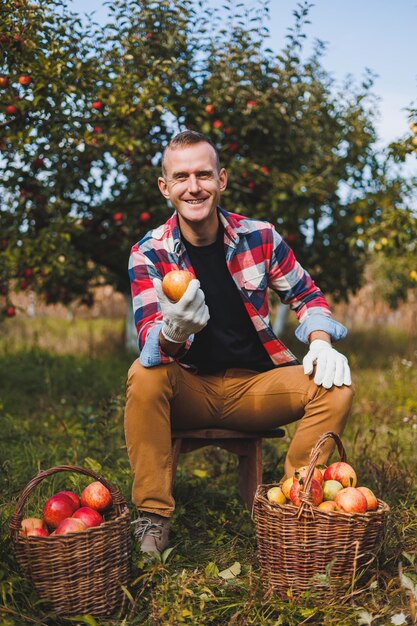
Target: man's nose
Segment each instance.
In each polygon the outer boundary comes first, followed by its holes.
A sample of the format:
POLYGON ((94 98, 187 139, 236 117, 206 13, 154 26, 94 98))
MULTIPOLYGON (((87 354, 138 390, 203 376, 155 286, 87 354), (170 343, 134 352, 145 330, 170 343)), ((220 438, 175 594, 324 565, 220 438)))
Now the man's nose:
POLYGON ((189 192, 192 193, 196 193, 201 189, 200 184, 198 177, 194 175, 190 175, 188 180, 188 184, 189 192))

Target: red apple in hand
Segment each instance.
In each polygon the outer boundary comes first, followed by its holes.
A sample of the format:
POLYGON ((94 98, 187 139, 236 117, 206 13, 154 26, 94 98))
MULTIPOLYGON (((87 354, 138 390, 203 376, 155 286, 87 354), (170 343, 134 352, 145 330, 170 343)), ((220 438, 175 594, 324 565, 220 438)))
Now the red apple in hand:
POLYGON ((366 487, 358 487, 357 489, 364 495, 367 501, 367 510, 377 510, 378 506, 378 502, 376 497, 372 491, 372 490, 366 487))
POLYGON ((41 519, 33 517, 29 517, 31 518, 26 518, 22 520, 20 534, 27 535, 29 531, 36 529, 41 529, 47 531, 47 527, 44 521, 41 519))
POLYGON ((192 273, 186 270, 173 270, 165 275, 162 281, 162 288, 165 294, 171 301, 175 302, 179 301, 184 294, 191 280, 195 278, 192 273))
POLYGON ((86 524, 80 519, 66 518, 60 522, 54 533, 56 535, 66 535, 66 534, 78 532, 86 530, 87 528, 86 524))
POLYGON ((43 519, 49 527, 54 529, 57 528, 61 521, 72 516, 76 508, 76 507, 73 501, 69 496, 62 493, 57 493, 46 501, 43 511, 43 519))
POLYGON ((338 492, 335 496, 334 500, 338 509, 347 513, 365 513, 367 510, 367 501, 365 495, 357 489, 353 487, 346 487, 338 492))
POLYGON ((332 464, 327 467, 324 473, 324 480, 335 480, 341 483, 345 487, 356 487, 357 481, 357 477, 355 471, 352 466, 345 462, 337 462, 332 464))
POLYGON ((28 532, 26 534, 27 537, 38 536, 49 536, 49 535, 48 531, 42 528, 34 528, 30 530, 28 530, 28 532))
POLYGON ((71 519, 79 519, 83 521, 87 527, 91 527, 98 526, 103 522, 103 518, 98 511, 89 507, 84 506, 76 510, 71 519))
POLYGON ((112 497, 109 490, 99 481, 94 481, 87 486, 83 491, 81 495, 81 503, 83 507, 89 507, 100 512, 104 511, 112 505, 112 497))

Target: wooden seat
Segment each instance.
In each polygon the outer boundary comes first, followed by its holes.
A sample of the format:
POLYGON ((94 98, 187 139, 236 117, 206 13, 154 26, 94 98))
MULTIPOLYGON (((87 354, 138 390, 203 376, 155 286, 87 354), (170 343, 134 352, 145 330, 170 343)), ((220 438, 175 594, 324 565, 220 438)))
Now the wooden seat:
POLYGON ((211 445, 217 446, 237 455, 239 459, 238 472, 238 482, 240 494, 247 508, 251 511, 257 486, 262 483, 262 439, 281 438, 285 435, 284 429, 278 429, 250 432, 210 428, 211 429, 177 430, 172 431, 172 481, 174 481, 180 453, 187 453, 211 445))

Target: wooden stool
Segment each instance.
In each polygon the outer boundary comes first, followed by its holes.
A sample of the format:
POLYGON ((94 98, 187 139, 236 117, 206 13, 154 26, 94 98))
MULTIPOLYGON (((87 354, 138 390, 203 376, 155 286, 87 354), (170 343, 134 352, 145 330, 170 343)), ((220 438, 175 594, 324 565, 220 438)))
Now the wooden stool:
POLYGON ((281 438, 285 435, 285 431, 279 428, 264 431, 250 432, 213 428, 211 429, 179 430, 172 431, 172 484, 174 480, 180 453, 187 453, 209 445, 215 445, 237 455, 239 459, 238 473, 239 481, 239 493, 250 512, 251 510, 257 486, 262 483, 262 439, 269 438, 281 438))

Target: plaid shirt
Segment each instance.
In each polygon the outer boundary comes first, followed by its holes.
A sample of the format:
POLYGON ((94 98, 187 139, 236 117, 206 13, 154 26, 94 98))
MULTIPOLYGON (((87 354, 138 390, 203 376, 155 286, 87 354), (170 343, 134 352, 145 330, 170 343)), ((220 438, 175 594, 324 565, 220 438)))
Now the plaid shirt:
MULTIPOLYGON (((268 287, 276 292, 284 304, 288 304, 295 313, 300 323, 296 331, 297 338, 307 344, 309 334, 315 330, 322 330, 330 334, 333 340, 341 339, 347 334, 345 327, 332 319, 329 307, 323 295, 309 275, 296 260, 292 251, 270 223, 227 212, 219 207, 219 217, 224 227, 224 245, 227 267, 241 295, 247 312, 266 351, 275 365, 279 366, 298 363, 297 359, 273 333, 269 316, 268 287)), ((173 269, 186 269, 195 274, 180 236, 177 214, 175 212, 165 224, 147 233, 144 238, 132 247, 129 262, 129 269, 135 324, 137 330, 141 364, 148 366, 172 362, 173 358, 163 353, 159 345, 158 337, 163 320, 157 296, 152 283, 153 278, 161 278, 173 269)), ((185 345, 186 351, 190 346, 194 336, 190 335, 185 345)))

